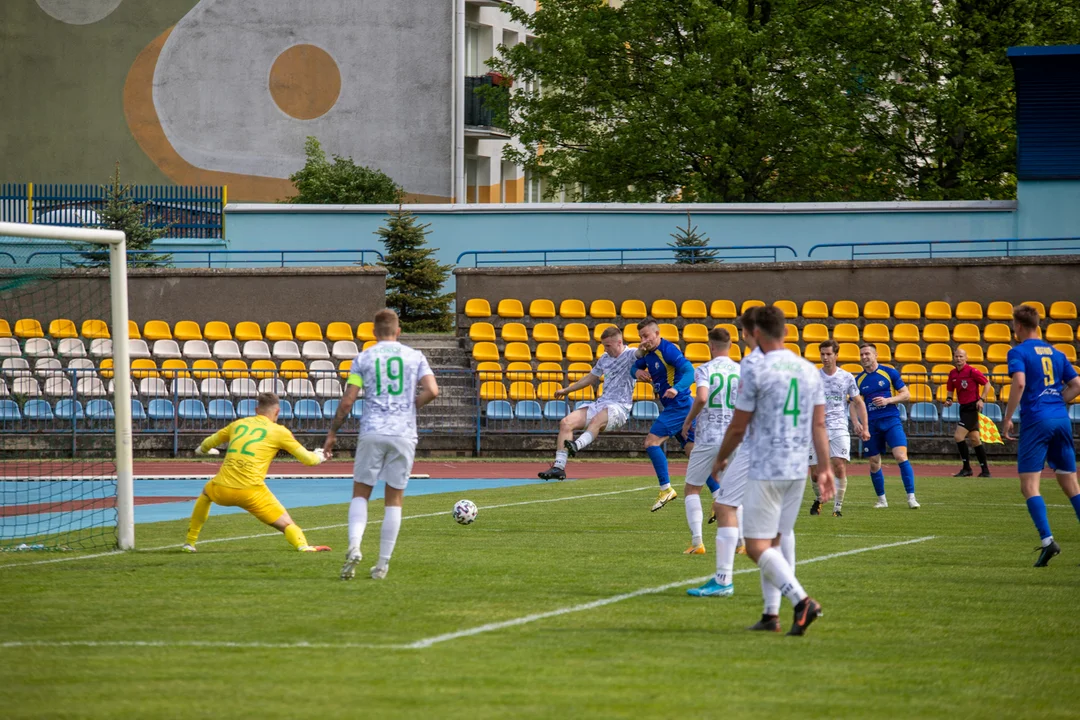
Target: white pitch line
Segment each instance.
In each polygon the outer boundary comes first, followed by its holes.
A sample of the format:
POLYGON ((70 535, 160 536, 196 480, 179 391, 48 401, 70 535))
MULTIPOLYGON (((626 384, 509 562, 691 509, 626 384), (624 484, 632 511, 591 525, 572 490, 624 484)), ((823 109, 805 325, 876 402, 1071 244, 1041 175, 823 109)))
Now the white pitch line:
MULTIPOLYGON (((703 582, 714 575, 703 576, 603 598, 591 602, 493 623, 431 637, 405 644, 375 644, 329 643, 251 643, 220 641, 12 641, 0 643, 0 648, 49 647, 168 647, 282 649, 351 649, 422 650, 444 642, 523 625, 550 618, 589 610, 646 595, 658 593, 703 582)), ((798 561, 798 566, 874 551, 920 543, 936 539, 936 536, 925 536, 900 542, 883 544, 823 555, 798 561)), ((757 567, 738 570, 733 573, 737 575, 758 572, 757 567)))
MULTIPOLYGON (((651 485, 630 489, 518 502, 481 506, 480 510, 487 510, 528 505, 558 502, 621 494, 651 489, 656 485, 651 485)), ((27 567, 31 566, 90 559, 125 554, 125 551, 116 550, 88 555, 63 557, 46 560, 0 564, 0 569, 27 567)), ((202 540, 199 544, 206 544, 281 536, 281 532, 275 532, 202 540)), ((347 522, 331 525, 306 528, 305 533, 348 527, 347 522)), ((152 552, 181 548, 182 543, 163 546, 138 549, 134 552, 152 552)), ((450 515, 449 511, 421 514, 403 517, 402 520, 408 520, 450 515)), ((381 524, 382 520, 374 520, 369 525, 381 524)))

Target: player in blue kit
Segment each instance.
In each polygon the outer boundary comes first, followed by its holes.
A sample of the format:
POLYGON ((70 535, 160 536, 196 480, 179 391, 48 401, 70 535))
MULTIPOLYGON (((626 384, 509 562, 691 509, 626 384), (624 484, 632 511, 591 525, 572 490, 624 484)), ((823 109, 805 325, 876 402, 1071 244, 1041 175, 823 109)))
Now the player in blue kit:
POLYGON ((859 392, 866 401, 870 439, 864 442, 869 459, 871 479, 878 499, 873 508, 887 508, 884 475, 881 469, 881 456, 888 446, 897 462, 906 493, 909 508, 916 509, 920 507, 915 497, 915 479, 913 469, 907 457, 907 440, 902 425, 897 405, 910 400, 910 393, 896 369, 878 365, 876 346, 866 343, 860 347, 860 362, 864 370, 856 378, 859 392))
POLYGON ((1033 306, 1021 305, 1013 312, 1013 329, 1020 344, 1010 349, 1007 357, 1011 388, 1005 417, 1004 432, 1006 439, 1013 440, 1013 414, 1019 404, 1021 429, 1018 451, 1018 472, 1027 507, 1041 539, 1036 567, 1045 567, 1061 550, 1051 534, 1045 503, 1040 493, 1040 478, 1044 463, 1048 462, 1060 486, 1080 520, 1080 487, 1077 482, 1076 463, 1071 424, 1066 405, 1080 394, 1080 378, 1063 353, 1039 338, 1039 314, 1033 306))
MULTIPOLYGON (((692 451, 694 439, 693 424, 686 438, 682 434, 682 426, 694 402, 689 390, 694 378, 694 368, 675 344, 661 338, 655 319, 648 318, 637 324, 641 340, 638 351, 639 358, 631 368, 631 372, 637 379, 651 384, 663 407, 662 411, 651 427, 645 441, 646 452, 651 460, 660 485, 659 494, 651 510, 655 512, 677 497, 676 491, 671 488, 666 455, 662 446, 668 437, 675 437, 688 455, 692 451)), ((711 475, 706 481, 715 498, 719 485, 711 475)))

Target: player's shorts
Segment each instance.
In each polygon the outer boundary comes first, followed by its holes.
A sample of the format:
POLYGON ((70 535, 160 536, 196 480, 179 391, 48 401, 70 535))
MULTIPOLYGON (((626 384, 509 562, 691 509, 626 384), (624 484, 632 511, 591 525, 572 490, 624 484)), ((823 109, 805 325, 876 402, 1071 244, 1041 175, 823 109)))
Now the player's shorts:
POLYGON ((384 481, 388 486, 400 490, 406 489, 414 461, 416 441, 408 438, 394 436, 370 434, 360 436, 358 440, 354 465, 354 482, 361 483, 374 487, 379 480, 384 481))
POLYGON ((907 439, 900 418, 897 416, 869 422, 870 439, 864 442, 865 454, 870 457, 883 454, 887 448, 907 447, 907 439))
POLYGON ((748 482, 743 509, 743 537, 753 539, 772 539, 778 535, 792 532, 802 503, 806 481, 805 477, 795 480, 752 480, 748 482))
POLYGON ((697 423, 692 423, 687 437, 682 437, 681 433, 684 422, 692 406, 692 399, 688 402, 671 405, 663 409, 659 416, 652 425, 649 432, 658 437, 674 437, 684 448, 687 443, 694 443, 694 427, 697 423))
POLYGON ((1071 421, 1067 418, 1058 418, 1029 423, 1021 421, 1018 451, 1018 473, 1041 472, 1045 463, 1049 464, 1051 469, 1059 473, 1069 473, 1076 472, 1076 460, 1072 434, 1071 421))
MULTIPOLYGON (((829 436, 830 458, 841 458, 845 460, 850 460, 851 436, 846 432, 833 434, 829 436)), ((810 457, 810 465, 817 465, 816 449, 811 442, 810 457)))
POLYGON ((587 411, 586 420, 586 424, 591 423, 595 416, 606 410, 608 414, 605 431, 614 431, 619 429, 625 425, 628 419, 629 411, 624 405, 612 402, 605 402, 601 399, 584 407, 587 411))
POLYGON ((704 445, 695 445, 689 457, 685 480, 686 484, 698 487, 705 486, 720 448, 719 445, 708 446, 704 445))
POLYGON ((750 454, 740 447, 729 460, 729 464, 722 475, 718 480, 720 487, 716 501, 734 508, 743 505, 746 488, 749 479, 750 463, 750 454))
POLYGON ((959 405, 959 417, 958 426, 963 428, 970 432, 979 432, 979 413, 976 401, 972 403, 967 403, 959 405))
POLYGON ((248 512, 264 523, 270 525, 286 514, 286 509, 274 495, 265 484, 240 488, 229 487, 210 481, 204 487, 203 492, 213 503, 228 507, 238 507, 248 512))

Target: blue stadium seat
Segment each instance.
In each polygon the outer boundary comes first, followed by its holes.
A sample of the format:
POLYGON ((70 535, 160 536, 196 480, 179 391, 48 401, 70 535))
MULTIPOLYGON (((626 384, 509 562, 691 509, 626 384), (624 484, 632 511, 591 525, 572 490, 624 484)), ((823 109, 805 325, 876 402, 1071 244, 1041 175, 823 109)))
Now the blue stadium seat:
POLYGON ((232 421, 238 418, 233 404, 230 400, 218 398, 210 401, 208 412, 210 419, 217 420, 232 421))
POLYGON ((290 401, 286 400, 280 400, 280 407, 279 420, 290 420, 294 418, 294 414, 293 407, 290 401))
POLYGON ((131 402, 132 410, 132 420, 146 421, 147 417, 146 409, 141 401, 136 398, 132 398, 131 402))
POLYGON ((1003 422, 1003 412, 1000 406, 995 403, 984 403, 983 414, 995 422, 1003 422))
POLYGON ((257 403, 255 399, 248 398, 246 399, 241 399, 236 406, 236 410, 238 417, 250 417, 256 415, 257 403))
POLYGON ((902 404, 897 405, 901 421, 906 422, 908 418, 906 407, 902 404))
POLYGON ((201 400, 195 399, 184 399, 179 402, 178 412, 180 420, 204 420, 208 419, 207 411, 205 406, 201 400))
POLYGON ((57 418, 66 420, 81 419, 85 419, 84 409, 81 402, 68 399, 61 399, 56 403, 55 414, 57 418))
MULTIPOLYGON (((1069 415, 1073 424, 1080 424, 1080 404, 1073 404, 1068 406, 1069 415)), ((0 419, 2 419, 2 414, 0 414, 0 419)))
POLYGON ((938 419, 938 412, 936 407, 933 403, 927 402, 917 402, 912 405, 910 417, 912 421, 921 422, 936 422, 938 419))
POLYGON ((318 401, 311 399, 302 399, 297 401, 292 413, 298 420, 318 420, 323 418, 318 401))
POLYGON ((508 401, 500 400, 488 401, 485 411, 485 415, 490 419, 497 420, 509 420, 513 419, 513 409, 508 401))
POLYGON ((552 400, 546 402, 543 409, 544 418, 550 420, 560 420, 568 414, 568 407, 566 402, 561 400, 552 400))
POLYGON ((638 420, 654 420, 659 417, 660 412, 656 404, 651 401, 638 401, 633 403, 632 410, 632 418, 638 420))
POLYGON ((150 401, 148 409, 148 416, 151 420, 160 421, 173 420, 175 414, 174 407, 171 401, 167 399, 155 398, 150 401))
POLYGON ((543 413, 540 404, 536 401, 519 401, 516 407, 516 415, 518 419, 523 420, 537 421, 543 419, 543 413))
POLYGON ((27 400, 23 408, 23 413, 27 420, 52 420, 54 417, 52 409, 47 401, 39 399, 27 400))
POLYGON ((22 419, 22 415, 16 402, 12 400, 0 400, 0 421, 14 421, 22 419))
POLYGON ((956 402, 943 408, 941 414, 942 421, 946 423, 958 423, 960 418, 959 411, 959 406, 956 402))
POLYGON ((89 419, 96 420, 111 420, 115 418, 114 406, 110 400, 96 399, 89 401, 86 407, 86 414, 89 419))
POLYGON ((593 401, 582 400, 575 402, 574 411, 584 408, 593 403, 591 402, 593 401))
POLYGON ((340 401, 337 399, 328 399, 323 402, 322 410, 323 416, 329 418, 333 418, 337 411, 340 401))
POLYGON ((351 412, 351 416, 358 419, 362 417, 363 411, 363 399, 357 399, 354 403, 351 412))
POLYGON ((1014 412, 1012 418, 1013 423, 1016 424, 1020 423, 1020 410, 1019 405, 1014 412))

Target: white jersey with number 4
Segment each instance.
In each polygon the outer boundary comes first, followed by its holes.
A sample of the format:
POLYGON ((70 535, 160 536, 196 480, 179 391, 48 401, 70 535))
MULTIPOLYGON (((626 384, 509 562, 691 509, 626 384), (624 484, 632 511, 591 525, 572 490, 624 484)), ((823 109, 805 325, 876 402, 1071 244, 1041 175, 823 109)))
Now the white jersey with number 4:
POLYGON ((404 438, 414 441, 418 439, 416 425, 416 406, 415 401, 419 379, 433 374, 425 356, 419 351, 394 341, 381 341, 355 357, 350 368, 350 383, 355 384, 355 378, 359 377, 362 381, 363 393, 363 410, 360 426, 360 435, 384 435, 404 438))
POLYGON ((823 369, 819 370, 824 389, 826 407, 825 416, 827 429, 830 437, 848 433, 848 407, 851 400, 860 394, 854 376, 845 370, 837 368, 833 375, 828 375, 823 369))
POLYGON ((814 407, 825 404, 823 385, 816 367, 788 350, 782 349, 765 353, 759 361, 743 367, 736 409, 753 413, 740 452, 749 452, 754 461, 750 480, 793 480, 805 478, 808 470, 814 407))
POLYGON ((696 446, 719 446, 733 417, 737 395, 739 390, 740 366, 728 356, 715 358, 695 369, 695 384, 698 389, 707 388, 708 394, 705 406, 697 417, 694 432, 696 446))

